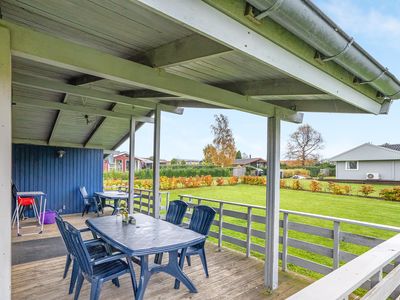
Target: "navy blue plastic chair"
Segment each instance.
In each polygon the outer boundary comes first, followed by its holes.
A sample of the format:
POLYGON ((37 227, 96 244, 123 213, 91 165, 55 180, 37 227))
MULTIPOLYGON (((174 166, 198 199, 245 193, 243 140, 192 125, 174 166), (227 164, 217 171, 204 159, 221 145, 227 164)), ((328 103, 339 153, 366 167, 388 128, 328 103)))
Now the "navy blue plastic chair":
POLYGON ((81 195, 84 202, 84 207, 82 212, 82 216, 84 216, 85 213, 88 214, 91 207, 94 206, 95 211, 98 217, 100 210, 104 215, 104 211, 102 205, 101 200, 94 196, 89 196, 85 186, 81 186, 79 189, 81 195))
POLYGON ((118 277, 128 273, 130 274, 135 296, 137 289, 135 275, 131 258, 125 254, 113 254, 100 258, 92 259, 84 242, 79 231, 67 222, 64 222, 66 230, 67 239, 71 241, 72 251, 75 258, 79 265, 79 271, 75 293, 74 300, 78 300, 84 279, 88 280, 91 284, 90 300, 95 300, 99 299, 101 288, 104 282, 111 280, 119 288, 119 282, 118 277))
MULTIPOLYGON (((165 219, 168 222, 177 225, 181 225, 186 212, 188 207, 187 203, 181 200, 174 200, 169 203, 168 210, 165 219)), ((163 255, 162 253, 155 255, 154 263, 159 264, 161 264, 163 255)))
POLYGON ((165 220, 170 223, 177 225, 181 224, 185 215, 188 205, 187 203, 181 200, 174 200, 169 203, 169 205, 165 220))
MULTIPOLYGON (((189 229, 206 236, 208 236, 210 228, 212 224, 215 217, 216 212, 213 208, 204 205, 194 206, 193 212, 189 226, 189 229)), ((188 264, 190 267, 191 263, 190 257, 194 255, 199 255, 207 278, 209 276, 207 264, 205 249, 205 241, 195 245, 188 248, 185 255, 188 264)))
MULTIPOLYGON (((73 267, 70 284, 69 290, 69 294, 72 294, 77 278, 79 270, 79 267, 73 255, 71 241, 69 240, 67 235, 64 221, 61 216, 57 214, 56 217, 56 223, 67 250, 66 262, 63 275, 63 279, 65 279, 70 267, 72 261, 73 263, 73 267)), ((84 241, 89 253, 91 258, 97 258, 106 256, 111 252, 107 249, 107 245, 101 239, 97 239, 96 235, 92 232, 94 239, 84 241)), ((85 232, 90 231, 90 228, 79 229, 80 232, 85 232)))

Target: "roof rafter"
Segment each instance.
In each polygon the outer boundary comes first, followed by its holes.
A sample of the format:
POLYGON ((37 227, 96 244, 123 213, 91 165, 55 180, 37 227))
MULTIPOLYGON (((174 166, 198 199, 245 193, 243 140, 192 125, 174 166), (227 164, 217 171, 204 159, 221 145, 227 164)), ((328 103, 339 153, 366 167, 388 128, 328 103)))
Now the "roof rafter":
MULTIPOLYGON (((72 85, 58 81, 41 78, 20 74, 13 74, 13 83, 19 85, 36 88, 55 92, 59 92, 78 96, 91 98, 97 100, 114 103, 118 103, 150 109, 154 109, 159 101, 155 99, 149 99, 143 100, 139 98, 135 98, 114 94, 108 93, 85 87, 72 85)), ((182 114, 184 110, 165 104, 160 106, 162 110, 173 113, 182 114)))
POLYGON ((112 111, 107 110, 89 106, 77 105, 73 105, 66 103, 36 99, 29 98, 18 96, 14 96, 12 101, 17 105, 25 106, 30 107, 39 107, 47 109, 65 111, 69 111, 83 113, 98 116, 114 118, 121 119, 129 119, 133 116, 140 122, 154 123, 154 119, 138 115, 138 114, 133 111, 124 111, 124 113, 112 111))
POLYGON ((263 116, 278 116, 282 119, 293 122, 301 122, 303 116, 297 112, 257 100, 203 83, 169 73, 104 53, 95 49, 61 39, 4 21, 0 21, 0 25, 5 26, 10 29, 12 37, 11 41, 12 55, 91 75, 134 86, 139 86, 162 92, 176 95, 198 101, 212 104, 227 108, 231 108, 263 116))

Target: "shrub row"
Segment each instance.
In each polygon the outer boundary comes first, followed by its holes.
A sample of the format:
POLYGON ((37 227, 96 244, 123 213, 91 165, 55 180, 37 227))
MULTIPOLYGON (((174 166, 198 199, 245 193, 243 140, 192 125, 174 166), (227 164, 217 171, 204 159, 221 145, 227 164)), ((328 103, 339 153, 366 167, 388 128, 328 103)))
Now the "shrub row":
POLYGON ((294 176, 295 175, 300 175, 305 177, 309 177, 310 175, 310 171, 306 169, 284 169, 282 170, 281 170, 283 179, 284 178, 290 178, 294 176))
POLYGON ((400 201, 400 186, 398 186, 391 188, 387 188, 380 191, 380 195, 383 199, 387 200, 396 201, 400 201))
MULTIPOLYGON (((221 177, 216 178, 215 180, 209 175, 205 176, 185 177, 172 177, 160 176, 160 190, 170 190, 182 188, 192 188, 215 185, 234 185, 239 183, 239 178, 234 176, 230 177, 226 180, 221 177)), ((128 181, 120 179, 107 179, 103 182, 105 190, 111 190, 126 189, 128 186, 128 181)), ((144 179, 135 180, 135 187, 143 189, 152 189, 152 180, 144 179)))
MULTIPOLYGON (((160 169, 160 175, 171 178, 174 177, 184 177, 205 176, 209 175, 213 177, 227 177, 231 176, 232 172, 231 168, 211 167, 213 166, 201 167, 164 167, 160 169)), ((104 172, 103 177, 106 180, 113 179, 117 179, 128 180, 128 172, 121 172, 111 171, 109 172, 104 172)), ((140 179, 151 179, 153 175, 153 169, 143 169, 135 172, 135 178, 140 179)))

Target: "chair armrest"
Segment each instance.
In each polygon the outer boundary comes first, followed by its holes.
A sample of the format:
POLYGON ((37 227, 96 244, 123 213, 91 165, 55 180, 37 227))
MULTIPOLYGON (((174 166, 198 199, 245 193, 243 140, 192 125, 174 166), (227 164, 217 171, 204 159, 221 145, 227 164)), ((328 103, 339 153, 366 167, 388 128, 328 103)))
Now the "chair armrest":
POLYGON ((185 229, 189 229, 189 224, 181 224, 178 226, 185 229))
POLYGON ((127 258, 127 255, 125 254, 115 254, 101 258, 93 260, 92 263, 94 266, 99 265, 104 263, 113 261, 121 259, 127 258))
POLYGON ((100 245, 104 245, 106 244, 102 239, 98 238, 99 239, 95 239, 85 240, 84 243, 86 246, 93 246, 100 245))
POLYGON ((81 233, 84 232, 92 231, 91 230, 91 229, 87 227, 79 229, 78 229, 81 233))

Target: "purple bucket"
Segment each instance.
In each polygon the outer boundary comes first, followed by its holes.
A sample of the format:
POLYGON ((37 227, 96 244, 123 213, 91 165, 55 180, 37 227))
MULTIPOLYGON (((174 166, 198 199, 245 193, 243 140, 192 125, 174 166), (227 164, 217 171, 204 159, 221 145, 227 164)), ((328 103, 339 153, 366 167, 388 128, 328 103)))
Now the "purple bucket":
POLYGON ((42 214, 40 216, 41 221, 43 219, 43 223, 46 224, 54 224, 55 222, 56 212, 51 210, 46 210, 45 213, 40 213, 42 214), (43 218, 43 214, 44 214, 44 220, 43 218))

